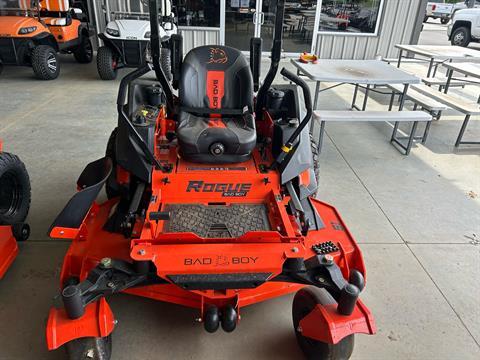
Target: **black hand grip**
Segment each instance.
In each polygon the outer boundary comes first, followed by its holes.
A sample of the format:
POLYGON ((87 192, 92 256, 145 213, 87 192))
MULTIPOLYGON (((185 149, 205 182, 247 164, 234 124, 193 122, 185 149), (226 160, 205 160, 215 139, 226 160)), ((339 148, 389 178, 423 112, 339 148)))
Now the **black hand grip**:
POLYGON ((287 154, 292 150, 294 142, 300 135, 300 134, 310 121, 313 112, 312 107, 310 90, 306 82, 298 76, 287 70, 288 69, 283 68, 280 73, 289 80, 302 88, 304 96, 305 106, 307 111, 306 115, 294 132, 287 141, 282 148, 282 152, 276 159, 277 163, 283 162, 287 154))
POLYGON ((283 68, 280 73, 283 76, 292 82, 301 87, 303 92, 305 102, 305 106, 308 113, 312 111, 312 105, 310 89, 307 83, 301 78, 295 74, 285 68, 283 68))

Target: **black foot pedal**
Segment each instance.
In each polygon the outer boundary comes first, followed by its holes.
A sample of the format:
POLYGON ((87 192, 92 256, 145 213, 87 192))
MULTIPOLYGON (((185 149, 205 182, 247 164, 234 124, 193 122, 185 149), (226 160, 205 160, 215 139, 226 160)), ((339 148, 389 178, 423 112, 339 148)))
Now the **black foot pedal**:
POLYGON ((339 251, 339 249, 333 242, 330 241, 317 244, 312 246, 312 250, 318 255, 324 255, 335 252, 339 251))

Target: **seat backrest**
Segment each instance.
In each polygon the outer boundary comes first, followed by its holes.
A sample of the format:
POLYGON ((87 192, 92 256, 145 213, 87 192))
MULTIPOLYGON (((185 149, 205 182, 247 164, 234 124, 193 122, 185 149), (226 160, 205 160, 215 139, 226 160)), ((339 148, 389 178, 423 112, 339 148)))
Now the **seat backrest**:
POLYGON ((224 46, 204 46, 192 49, 186 56, 182 64, 181 76, 179 86, 179 95, 182 106, 187 108, 241 110, 247 107, 251 112, 253 108, 253 80, 249 65, 245 57, 239 50, 224 46))
POLYGON ((160 3, 161 10, 160 15, 164 17, 170 17, 172 14, 171 4, 171 0, 161 0, 160 3))
POLYGON ((69 4, 69 0, 40 0, 40 6, 42 10, 50 11, 55 12, 66 12, 69 10, 70 6, 69 4))

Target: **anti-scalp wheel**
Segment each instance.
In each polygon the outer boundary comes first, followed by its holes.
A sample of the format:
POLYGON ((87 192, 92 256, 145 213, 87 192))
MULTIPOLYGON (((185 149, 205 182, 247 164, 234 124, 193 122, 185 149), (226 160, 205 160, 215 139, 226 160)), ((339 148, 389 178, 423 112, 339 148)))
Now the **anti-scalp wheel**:
POLYGON ((319 341, 303 336, 300 326, 300 321, 312 311, 318 304, 327 305, 336 303, 335 299, 324 289, 312 287, 308 287, 298 291, 295 296, 292 306, 293 323, 298 344, 308 360, 348 360, 352 355, 354 344, 354 335, 349 335, 336 344, 332 344, 319 341))

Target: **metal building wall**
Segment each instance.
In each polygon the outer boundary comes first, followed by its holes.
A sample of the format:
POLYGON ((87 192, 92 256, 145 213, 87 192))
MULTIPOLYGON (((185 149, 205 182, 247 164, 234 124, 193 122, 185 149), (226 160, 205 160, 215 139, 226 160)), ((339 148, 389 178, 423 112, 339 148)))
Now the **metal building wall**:
POLYGON ((395 44, 404 43, 410 43, 416 37, 418 30, 418 21, 422 21, 424 9, 426 5, 427 0, 385 0, 383 6, 384 6, 383 13, 379 30, 377 36, 331 35, 324 35, 318 34, 316 48, 316 52, 321 58, 342 59, 372 59, 379 54, 383 57, 394 57, 398 56, 398 51, 395 47, 395 44))

